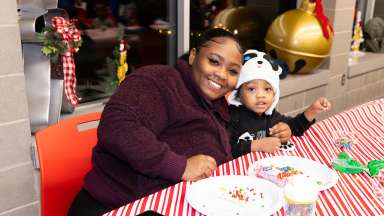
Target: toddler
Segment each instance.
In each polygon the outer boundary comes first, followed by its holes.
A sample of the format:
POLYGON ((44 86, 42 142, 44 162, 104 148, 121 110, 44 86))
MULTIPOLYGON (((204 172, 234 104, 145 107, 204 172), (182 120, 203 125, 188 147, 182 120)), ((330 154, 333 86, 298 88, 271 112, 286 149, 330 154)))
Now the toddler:
POLYGON ((270 56, 262 52, 255 50, 248 50, 244 55, 244 62, 236 88, 228 97, 231 120, 229 128, 230 136, 230 140, 232 147, 232 153, 235 158, 250 152, 257 151, 262 151, 270 153, 278 151, 281 144, 286 143, 292 135, 300 136, 314 123, 316 115, 331 108, 331 104, 325 97, 321 97, 314 101, 304 112, 299 114, 295 117, 284 116, 274 109, 277 104, 280 96, 279 85, 279 75, 282 69, 276 64, 275 64, 270 56))

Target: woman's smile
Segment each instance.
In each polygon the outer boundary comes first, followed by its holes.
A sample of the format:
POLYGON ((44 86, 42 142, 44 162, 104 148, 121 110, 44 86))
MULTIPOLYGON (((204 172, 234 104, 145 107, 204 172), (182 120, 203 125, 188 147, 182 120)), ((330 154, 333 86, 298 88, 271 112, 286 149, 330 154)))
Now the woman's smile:
POLYGON ((216 91, 220 91, 223 87, 223 85, 213 80, 208 78, 208 87, 213 90, 216 91))

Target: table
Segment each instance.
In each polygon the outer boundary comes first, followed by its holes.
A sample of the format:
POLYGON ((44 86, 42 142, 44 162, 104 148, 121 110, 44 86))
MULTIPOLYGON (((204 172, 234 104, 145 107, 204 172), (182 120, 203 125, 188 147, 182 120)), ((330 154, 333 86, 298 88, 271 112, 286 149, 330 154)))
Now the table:
MULTIPOLYGON (((234 160, 221 165, 217 169, 214 173, 213 176, 228 175, 245 175, 248 168, 252 163, 262 158, 280 155, 294 155, 311 159, 330 167, 333 160, 341 150, 334 143, 332 139, 332 133, 337 130, 344 130, 358 133, 357 144, 353 146, 351 153, 352 157, 364 164, 371 160, 384 158, 384 99, 380 99, 369 102, 338 114, 315 124, 300 137, 292 137, 291 140, 296 145, 296 149, 292 152, 279 152, 274 154, 262 153, 250 153, 234 160)), ((339 180, 333 188, 320 192, 319 199, 316 209, 316 215, 384 215, 384 201, 377 198, 373 192, 370 181, 370 177, 367 173, 353 174, 344 174, 337 172, 339 176, 339 180)), ((187 202, 185 198, 186 190, 193 182, 181 182, 177 184, 123 206, 103 215, 105 216, 121 216, 136 215, 146 210, 153 210, 164 215, 176 215, 197 216, 202 215, 193 209, 187 202)), ((283 208, 274 215, 284 215, 283 208)))

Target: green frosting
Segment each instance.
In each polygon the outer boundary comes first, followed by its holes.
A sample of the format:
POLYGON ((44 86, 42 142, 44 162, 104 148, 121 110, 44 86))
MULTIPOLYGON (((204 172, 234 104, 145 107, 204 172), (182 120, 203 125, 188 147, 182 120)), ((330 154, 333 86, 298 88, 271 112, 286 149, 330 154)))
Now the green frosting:
POLYGON ((334 169, 340 172, 351 174, 356 174, 364 171, 368 171, 371 177, 372 176, 373 177, 377 175, 381 169, 384 169, 384 160, 373 160, 368 162, 367 166, 365 166, 359 163, 355 160, 350 157, 347 153, 343 152, 340 152, 342 153, 339 153, 337 158, 333 161, 332 166, 334 169))
POLYGON ((366 170, 366 167, 350 157, 349 155, 344 152, 341 152, 335 160, 333 161, 332 166, 334 169, 340 172, 351 174, 356 174, 362 172, 366 170))
POLYGON ((369 172, 372 177, 377 176, 377 175, 381 169, 384 169, 384 160, 373 160, 368 162, 367 166, 369 170, 369 172))

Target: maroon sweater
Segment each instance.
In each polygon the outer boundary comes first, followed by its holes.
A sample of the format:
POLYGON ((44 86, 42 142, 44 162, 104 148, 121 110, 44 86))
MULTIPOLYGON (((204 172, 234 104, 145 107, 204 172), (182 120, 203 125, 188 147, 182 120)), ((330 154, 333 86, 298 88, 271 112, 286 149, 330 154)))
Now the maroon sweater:
POLYGON ((199 154, 209 155, 216 159, 218 165, 232 159, 231 151, 226 126, 229 121, 228 109, 224 97, 212 102, 204 98, 193 79, 190 66, 184 60, 178 60, 175 68, 163 65, 154 65, 143 67, 127 77, 107 104, 102 114, 98 130, 98 142, 93 151, 93 168, 85 177, 85 189, 95 198, 108 207, 118 207, 179 182, 186 166, 186 158, 199 154))

